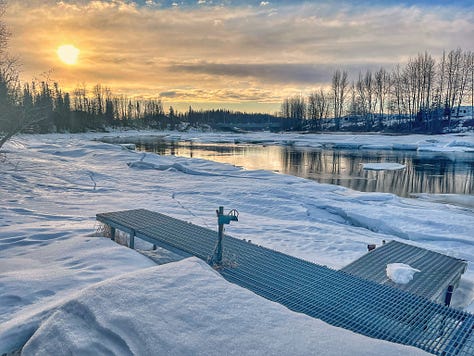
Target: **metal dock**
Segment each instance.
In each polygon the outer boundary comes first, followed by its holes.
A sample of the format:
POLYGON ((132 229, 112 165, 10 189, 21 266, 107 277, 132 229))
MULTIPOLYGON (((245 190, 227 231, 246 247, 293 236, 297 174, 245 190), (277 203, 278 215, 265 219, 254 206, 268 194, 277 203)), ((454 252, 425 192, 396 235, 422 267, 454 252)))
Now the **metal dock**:
MULTIPOLYGON (((279 303, 294 311, 304 313, 333 325, 375 338, 416 347, 437 355, 474 355, 474 315, 436 303, 424 297, 387 285, 380 284, 343 271, 338 271, 306 261, 226 235, 223 241, 223 264, 218 270, 225 279, 248 289, 265 298, 279 303)), ((130 234, 130 247, 134 246, 134 238, 139 238, 172 251, 194 255, 206 261, 211 261, 218 239, 215 231, 198 226, 158 213, 143 209, 97 214, 97 220, 110 226, 113 234, 116 228, 130 234)))
POLYGON ((467 267, 466 261, 428 250, 396 241, 391 241, 368 253, 343 268, 342 271, 382 284, 395 287, 431 300, 435 302, 449 305, 451 295, 454 289, 458 284, 462 274, 464 273, 467 267), (387 277, 386 270, 386 266, 391 263, 404 263, 421 271, 415 274, 413 280, 406 284, 396 284, 387 277))

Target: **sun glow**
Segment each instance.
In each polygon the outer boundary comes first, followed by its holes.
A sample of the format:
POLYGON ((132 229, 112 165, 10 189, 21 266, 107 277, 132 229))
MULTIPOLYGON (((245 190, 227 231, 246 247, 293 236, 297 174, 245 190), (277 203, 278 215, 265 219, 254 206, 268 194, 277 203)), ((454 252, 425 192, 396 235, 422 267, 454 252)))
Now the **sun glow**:
POLYGON ((73 45, 69 44, 65 45, 62 45, 57 48, 57 54, 60 60, 64 63, 69 65, 73 65, 77 63, 78 58, 80 51, 80 50, 73 45))

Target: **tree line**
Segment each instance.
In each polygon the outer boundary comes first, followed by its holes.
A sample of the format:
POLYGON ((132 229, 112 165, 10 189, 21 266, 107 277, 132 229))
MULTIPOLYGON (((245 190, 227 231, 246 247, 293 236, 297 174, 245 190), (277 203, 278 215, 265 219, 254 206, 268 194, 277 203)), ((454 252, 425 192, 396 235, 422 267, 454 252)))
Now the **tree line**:
POLYGON ((124 95, 117 96, 112 94, 110 89, 99 84, 95 85, 90 91, 85 85, 75 88, 71 93, 62 91, 58 84, 45 81, 28 83, 23 85, 17 104, 24 111, 39 114, 44 118, 28 128, 32 132, 80 132, 88 130, 102 130, 106 127, 128 126, 161 128, 161 120, 165 117, 161 100, 157 99, 141 99, 131 98, 124 95))
POLYGON ((281 105, 281 116, 298 121, 300 126, 316 130, 330 129, 341 130, 341 119, 348 120, 361 129, 367 131, 389 129, 399 132, 410 131, 439 132, 443 126, 450 126, 452 117, 458 116, 461 105, 474 106, 474 52, 464 50, 458 48, 442 54, 437 61, 428 51, 410 59, 405 65, 398 65, 390 71, 382 68, 376 71, 360 71, 357 77, 349 81, 348 72, 338 69, 333 73, 330 87, 319 87, 306 97, 299 95, 285 99, 281 105))
POLYGON ((358 77, 350 80, 347 71, 338 69, 332 74, 331 86, 318 88, 305 97, 301 95, 287 98, 282 102, 280 115, 236 112, 222 109, 214 110, 194 110, 190 107, 188 111, 179 113, 172 107, 165 113, 161 99, 142 99, 113 94, 110 88, 97 84, 90 89, 84 84, 77 87, 70 93, 61 89, 57 83, 48 80, 20 83, 17 60, 6 53, 9 32, 1 19, 5 9, 4 1, 0 0, 0 147, 17 132, 80 132, 90 130, 103 130, 107 127, 122 127, 165 129, 176 129, 185 125, 198 126, 206 125, 219 129, 232 129, 236 127, 252 129, 293 130, 347 130, 347 120, 351 125, 348 129, 361 131, 388 130, 399 132, 440 132, 444 126, 451 126, 451 118, 457 115, 462 104, 474 105, 474 52, 457 49, 446 52, 438 59, 426 52, 390 70, 384 68, 374 71, 359 72, 358 77))

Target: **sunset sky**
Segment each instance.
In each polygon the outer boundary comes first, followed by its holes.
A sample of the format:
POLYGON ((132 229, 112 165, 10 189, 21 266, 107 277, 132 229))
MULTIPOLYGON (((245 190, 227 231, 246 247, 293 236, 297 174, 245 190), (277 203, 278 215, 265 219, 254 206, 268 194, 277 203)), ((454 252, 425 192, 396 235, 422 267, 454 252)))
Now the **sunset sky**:
POLYGON ((329 82, 333 71, 338 68, 347 70, 354 75, 360 70, 377 69, 382 66, 389 70, 397 63, 404 64, 410 58, 425 50, 437 57, 446 49, 474 50, 474 2, 470 1, 329 1, 212 1, 208 0, 178 1, 104 1, 9 0, 5 19, 12 34, 8 50, 21 60, 22 80, 51 78, 68 91, 84 83, 91 89, 97 82, 110 87, 113 93, 142 97, 156 97, 182 111, 190 105, 196 108, 226 108, 250 111, 273 112, 279 109, 282 98, 297 94, 305 94, 329 82), (71 45, 80 51, 76 60, 70 58, 64 62, 58 57, 58 46, 71 45))

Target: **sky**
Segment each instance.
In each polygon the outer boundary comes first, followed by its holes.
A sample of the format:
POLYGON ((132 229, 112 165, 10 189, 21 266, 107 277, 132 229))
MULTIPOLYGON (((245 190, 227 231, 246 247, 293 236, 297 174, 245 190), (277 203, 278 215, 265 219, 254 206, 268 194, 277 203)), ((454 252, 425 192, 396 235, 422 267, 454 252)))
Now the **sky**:
POLYGON ((255 112, 276 112, 284 98, 294 95, 307 95, 313 90, 328 85, 335 69, 347 70, 353 79, 359 71, 375 70, 381 67, 389 69, 426 50, 437 58, 445 49, 473 50, 474 26, 474 4, 470 1, 415 0, 407 1, 294 1, 284 0, 270 1, 195 0, 179 1, 71 0, 67 1, 37 0, 9 0, 5 20, 12 34, 9 44, 9 52, 20 59, 22 81, 51 79, 69 91, 84 85, 90 89, 98 83, 111 89, 114 94, 146 98, 161 98, 166 106, 172 105, 179 110, 186 110, 190 104, 196 109, 223 108, 255 112), (66 64, 58 58, 57 47, 70 44, 81 50, 76 64, 66 64))

